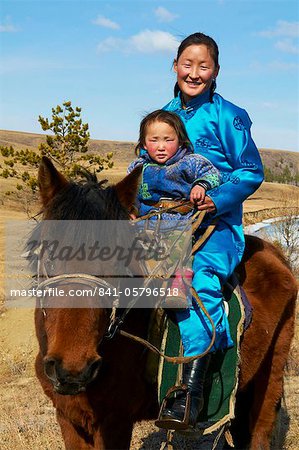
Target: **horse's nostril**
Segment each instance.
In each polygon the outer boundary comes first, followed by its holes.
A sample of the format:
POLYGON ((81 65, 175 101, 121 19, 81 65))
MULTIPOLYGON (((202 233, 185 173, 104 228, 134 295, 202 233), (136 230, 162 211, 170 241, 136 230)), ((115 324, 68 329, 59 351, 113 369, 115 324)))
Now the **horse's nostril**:
POLYGON ((56 366, 57 360, 54 358, 48 358, 48 359, 44 361, 44 371, 47 376, 49 379, 54 380, 56 379, 56 366))
POLYGON ((101 367, 102 363, 102 359, 100 358, 95 361, 92 362, 88 368, 87 375, 88 380, 89 378, 89 382, 95 379, 97 376, 101 367))
POLYGON ((85 386, 94 380, 97 376, 99 372, 100 368, 102 364, 102 360, 103 359, 99 358, 86 365, 84 370, 76 372, 66 370, 63 366, 62 361, 53 357, 49 357, 44 360, 44 371, 46 375, 51 381, 55 385, 59 384, 61 386, 70 385, 79 387, 85 386))

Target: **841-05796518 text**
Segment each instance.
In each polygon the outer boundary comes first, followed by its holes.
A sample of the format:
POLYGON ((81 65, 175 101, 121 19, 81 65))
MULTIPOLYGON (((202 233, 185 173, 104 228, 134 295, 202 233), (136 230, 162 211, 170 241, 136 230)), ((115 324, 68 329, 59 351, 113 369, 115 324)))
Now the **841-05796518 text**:
POLYGON ((92 289, 64 289, 56 287, 50 287, 43 289, 34 288, 30 289, 12 289, 9 294, 14 297, 91 297, 117 297, 121 296, 130 297, 142 297, 140 296, 153 297, 178 296, 179 293, 177 288, 153 287, 127 287, 121 290, 117 288, 109 287, 105 288, 101 287, 96 287, 92 289))

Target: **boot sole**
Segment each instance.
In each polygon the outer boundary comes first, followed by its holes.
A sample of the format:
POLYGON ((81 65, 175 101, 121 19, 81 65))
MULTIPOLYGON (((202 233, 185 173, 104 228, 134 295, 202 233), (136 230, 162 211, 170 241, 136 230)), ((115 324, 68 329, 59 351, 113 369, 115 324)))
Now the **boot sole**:
POLYGON ((163 429, 178 431, 187 431, 187 430, 191 431, 193 428, 189 425, 181 421, 175 419, 169 418, 164 418, 166 419, 161 418, 160 420, 156 420, 155 423, 156 426, 163 429))

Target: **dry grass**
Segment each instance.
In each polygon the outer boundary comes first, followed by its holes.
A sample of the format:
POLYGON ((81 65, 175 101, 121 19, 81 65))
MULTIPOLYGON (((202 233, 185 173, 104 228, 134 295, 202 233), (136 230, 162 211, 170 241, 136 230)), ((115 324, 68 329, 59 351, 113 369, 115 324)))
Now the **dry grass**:
POLYGON ((294 377, 292 376, 286 375, 285 380, 285 392, 284 396, 283 407, 285 410, 288 423, 288 431, 285 438, 284 449, 289 450, 298 450, 299 428, 299 376, 294 377))
POLYGON ((41 388, 34 377, 10 377, 10 381, 4 381, 1 378, 1 387, 0 430, 0 436, 1 448, 8 450, 36 450, 40 449, 57 450, 62 450, 64 447, 59 428, 56 422, 54 410, 41 391, 41 388))

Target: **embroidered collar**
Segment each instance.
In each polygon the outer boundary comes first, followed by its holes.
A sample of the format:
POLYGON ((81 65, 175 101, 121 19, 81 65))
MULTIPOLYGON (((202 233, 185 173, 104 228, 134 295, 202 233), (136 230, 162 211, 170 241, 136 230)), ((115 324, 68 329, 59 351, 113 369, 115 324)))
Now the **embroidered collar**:
POLYGON ((205 103, 209 103, 210 101, 210 91, 208 90, 202 94, 192 99, 186 104, 184 109, 182 104, 181 93, 179 93, 177 97, 174 99, 174 103, 176 107, 176 109, 184 110, 186 112, 189 112, 195 109, 197 109, 205 103))

